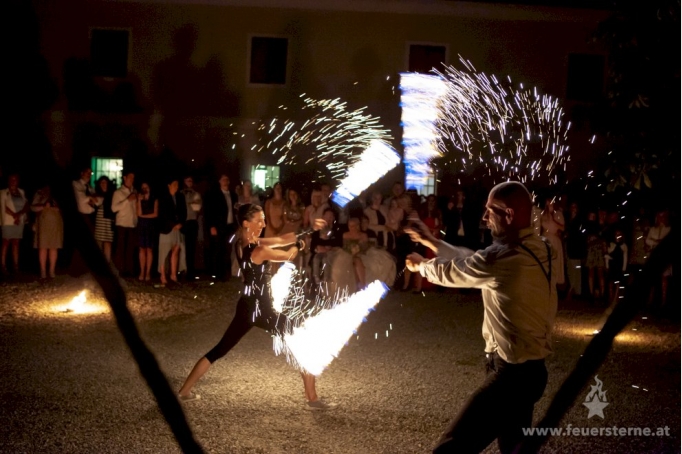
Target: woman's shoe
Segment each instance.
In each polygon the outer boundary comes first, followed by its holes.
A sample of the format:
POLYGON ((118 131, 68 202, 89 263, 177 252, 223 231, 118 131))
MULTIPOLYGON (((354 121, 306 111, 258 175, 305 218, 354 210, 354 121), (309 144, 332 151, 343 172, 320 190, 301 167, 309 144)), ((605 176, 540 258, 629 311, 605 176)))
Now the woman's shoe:
POLYGON ((190 392, 189 394, 184 396, 179 394, 177 395, 178 399, 181 403, 198 400, 202 397, 200 395, 191 391, 190 392))
POLYGON ((305 409, 311 411, 321 411, 330 410, 338 406, 336 403, 328 402, 321 400, 315 401, 308 401, 306 404, 305 409))

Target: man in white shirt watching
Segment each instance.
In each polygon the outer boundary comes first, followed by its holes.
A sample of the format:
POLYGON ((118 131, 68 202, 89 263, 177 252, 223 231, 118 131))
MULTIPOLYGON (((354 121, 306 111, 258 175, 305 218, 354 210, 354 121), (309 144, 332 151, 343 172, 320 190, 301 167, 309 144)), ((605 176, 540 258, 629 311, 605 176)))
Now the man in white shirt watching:
POLYGON ((123 183, 120 188, 115 191, 112 198, 112 210, 116 215, 115 223, 116 227, 116 231, 114 259, 114 263, 121 276, 132 276, 135 272, 135 249, 137 245, 136 229, 137 223, 137 194, 133 185, 135 176, 133 172, 126 169, 123 173, 123 183))
POLYGON ((420 242, 434 251, 438 257, 428 260, 415 253, 408 255, 406 265, 410 271, 417 272, 435 284, 452 287, 471 287, 481 289, 484 309, 483 332, 486 357, 486 377, 482 385, 474 392, 438 442, 433 453, 479 453, 497 438, 501 453, 512 452, 523 440, 523 429, 532 427, 533 408, 544 392, 547 381, 545 358, 553 352, 551 338, 557 307, 556 274, 562 270, 552 270, 552 251, 550 244, 535 234, 531 223, 532 201, 528 191, 520 182, 505 182, 494 187, 490 192, 483 218, 494 237, 493 245, 475 252, 465 248, 455 247, 434 238, 420 221, 414 219, 412 228, 406 229, 413 241, 420 242))
POLYGON ((81 170, 80 174, 80 178, 72 183, 79 213, 80 213, 85 220, 91 232, 94 232, 94 222, 93 215, 95 211, 95 207, 97 203, 97 199, 90 185, 90 180, 92 175, 92 171, 90 167, 86 167, 81 170))

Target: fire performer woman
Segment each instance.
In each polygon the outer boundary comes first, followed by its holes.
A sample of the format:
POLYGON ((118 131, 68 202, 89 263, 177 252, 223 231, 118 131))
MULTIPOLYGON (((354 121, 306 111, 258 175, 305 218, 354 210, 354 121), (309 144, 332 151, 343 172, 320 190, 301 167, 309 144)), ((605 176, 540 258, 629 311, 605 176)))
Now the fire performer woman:
MULTIPOLYGON (((218 344, 196 363, 179 392, 178 397, 182 402, 199 399, 200 396, 192 391, 193 386, 208 370, 213 363, 224 356, 255 326, 268 331, 273 331, 278 334, 283 334, 288 321, 286 316, 275 311, 273 307, 270 286, 271 275, 269 262, 291 261, 305 246, 300 237, 310 233, 310 230, 297 235, 292 232, 279 237, 259 238, 266 225, 264 211, 259 205, 246 203, 240 206, 238 214, 239 230, 237 234, 236 253, 245 280, 245 289, 237 304, 235 316, 218 344), (278 249, 291 245, 287 250, 278 249)), ((316 392, 314 375, 302 373, 306 400, 306 410, 327 410, 336 405, 319 400, 316 392)), ((318 231, 327 224, 321 219, 314 222, 313 229, 318 231)))

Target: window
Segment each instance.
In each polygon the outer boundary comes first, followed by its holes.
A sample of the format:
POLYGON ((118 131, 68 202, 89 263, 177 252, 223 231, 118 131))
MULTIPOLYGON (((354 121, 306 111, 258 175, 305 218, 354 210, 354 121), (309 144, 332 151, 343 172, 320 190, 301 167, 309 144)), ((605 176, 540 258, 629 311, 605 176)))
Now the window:
POLYGON ((272 37, 251 37, 250 47, 249 82, 253 84, 277 84, 282 85, 286 83, 288 38, 272 37))
POLYGON ((605 58, 601 55, 579 54, 569 54, 568 59, 567 91, 566 94, 568 99, 576 101, 591 102, 598 101, 603 95, 605 71, 605 58))
POLYGON ((262 190, 273 187, 280 179, 280 170, 279 166, 253 165, 251 171, 251 178, 254 188, 258 187, 262 190))
POLYGON ((446 63, 447 51, 446 46, 433 44, 409 44, 408 63, 408 72, 430 73, 433 68, 441 70, 444 63, 446 63))
POLYGON ((118 78, 123 78, 127 77, 128 67, 130 36, 130 31, 123 29, 113 29, 95 28, 90 30, 90 56, 93 75, 97 77, 118 78))
POLYGON ((436 193, 436 181, 435 174, 431 173, 427 178, 426 182, 418 191, 419 195, 423 196, 427 196, 436 193))
POLYGON ((121 186, 122 182, 123 159, 111 158, 93 157, 91 161, 91 168, 93 172, 91 178, 91 185, 94 189, 97 180, 102 176, 106 176, 114 182, 114 187, 121 186))

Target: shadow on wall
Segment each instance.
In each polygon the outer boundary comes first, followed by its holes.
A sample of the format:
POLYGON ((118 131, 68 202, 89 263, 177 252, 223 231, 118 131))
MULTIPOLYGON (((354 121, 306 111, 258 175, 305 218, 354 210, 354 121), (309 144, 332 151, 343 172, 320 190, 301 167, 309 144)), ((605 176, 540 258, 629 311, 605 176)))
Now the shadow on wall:
POLYGON ((199 154, 205 157, 219 152, 219 150, 208 150, 206 140, 206 132, 209 126, 206 122, 208 117, 227 118, 239 117, 240 111, 240 99, 233 91, 229 90, 225 82, 225 72, 221 63, 214 54, 203 67, 196 66, 192 61, 192 56, 196 50, 199 33, 194 25, 188 24, 174 31, 172 39, 174 51, 172 56, 158 64, 153 71, 151 91, 155 110, 161 114, 162 118, 159 130, 157 147, 171 147, 178 152, 181 157, 186 158, 199 154))
MULTIPOLYGON (((6 47, 4 58, 6 65, 3 99, 3 107, 10 115, 5 115, 2 124, 3 150, 0 154, 0 179, 4 180, 10 173, 19 173, 22 177, 22 188, 30 192, 42 185, 48 173, 45 164, 51 157, 51 147, 45 135, 42 124, 38 120, 40 115, 54 104, 58 95, 57 85, 50 75, 48 64, 40 52, 40 32, 38 20, 30 2, 9 2, 5 5, 7 17, 13 18, 5 26, 8 36, 13 36, 13 44, 6 47)), ((6 187, 3 180, 0 187, 6 187)))
POLYGON ((195 26, 188 24, 175 31, 173 35, 174 54, 157 65, 153 72, 152 87, 154 105, 167 117, 188 117, 199 116, 232 117, 238 116, 240 112, 238 97, 226 87, 224 72, 222 67, 216 56, 211 57, 203 68, 195 66, 191 59, 196 47, 198 36, 198 31, 195 26))
POLYGON ((72 57, 66 60, 63 70, 64 84, 64 93, 67 99, 68 109, 72 111, 93 111, 103 113, 139 113, 143 111, 145 102, 141 94, 139 78, 133 73, 129 73, 123 78, 112 78, 96 77, 89 59, 72 57))

